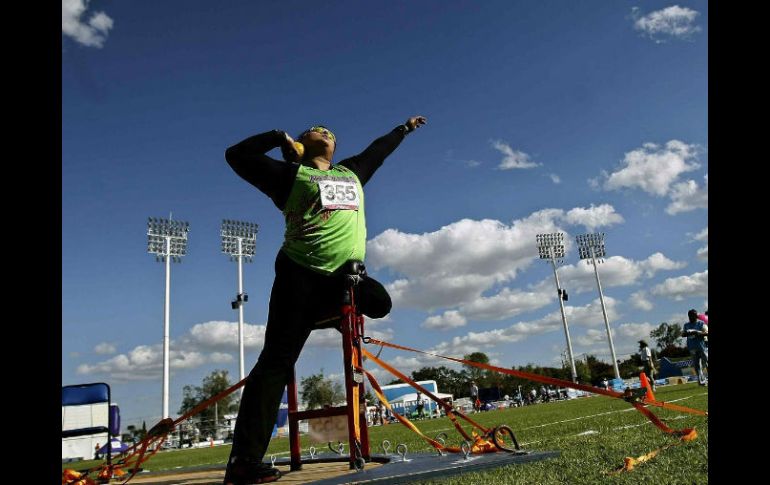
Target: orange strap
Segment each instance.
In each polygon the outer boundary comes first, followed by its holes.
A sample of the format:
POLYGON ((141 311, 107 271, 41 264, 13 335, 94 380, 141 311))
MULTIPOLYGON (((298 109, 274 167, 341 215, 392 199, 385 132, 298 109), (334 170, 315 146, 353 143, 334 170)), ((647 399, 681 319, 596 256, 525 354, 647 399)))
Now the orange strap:
MULTIPOLYGON (((419 435, 436 449, 439 450, 454 453, 459 453, 463 451, 461 447, 457 446, 446 446, 422 433, 412 422, 395 411, 391 406, 384 394, 375 377, 365 369, 361 369, 366 375, 381 402, 390 410, 397 420, 419 435)), ((466 440, 471 443, 469 451, 472 454, 496 452, 500 450, 493 444, 479 436, 475 431, 472 431, 472 437, 467 435, 458 424, 454 421, 456 426, 466 440)), ((448 412, 451 418, 453 416, 448 412)))
MULTIPOLYGON (((489 433, 490 429, 483 426, 462 413, 454 410, 452 407, 426 389, 415 382, 399 371, 380 359, 373 355, 364 348, 362 348, 362 352, 370 359, 402 380, 429 397, 443 407, 447 413, 451 413, 456 414, 481 431, 485 434, 489 433)), ((471 437, 461 431, 465 439, 471 440, 471 437)))
MULTIPOLYGON (((589 392, 627 400, 625 394, 618 392, 564 380, 516 370, 508 369, 477 362, 445 356, 383 341, 373 338, 367 338, 364 342, 424 354, 472 366, 539 382, 582 390, 589 392)), ((655 400, 642 399, 638 401, 628 401, 660 428, 661 426, 656 423, 657 418, 653 419, 654 415, 643 407, 649 405, 697 415, 707 416, 709 412, 655 400)), ((685 435, 692 430, 686 429, 675 433, 685 435)))
POLYGON ((147 460, 160 450, 161 445, 167 436, 179 423, 200 412, 245 385, 247 377, 218 394, 206 400, 175 420, 168 418, 163 419, 150 429, 146 437, 141 441, 133 445, 125 452, 125 456, 116 461, 111 467, 105 464, 93 467, 83 472, 83 481, 90 474, 97 471, 100 478, 120 477, 126 474, 121 468, 131 469, 131 474, 121 483, 126 484, 139 470, 139 465, 147 460), (157 441, 158 446, 148 454, 147 450, 150 444, 157 441))
MULTIPOLYGON (((379 399, 393 415, 396 419, 423 438, 431 444, 435 449, 444 449, 445 447, 439 442, 425 435, 410 421, 406 418, 402 416, 393 409, 384 394, 379 384, 372 374, 364 369, 361 370, 366 374, 376 394, 379 399)), ((366 353, 368 352, 364 349, 361 349, 366 353)))

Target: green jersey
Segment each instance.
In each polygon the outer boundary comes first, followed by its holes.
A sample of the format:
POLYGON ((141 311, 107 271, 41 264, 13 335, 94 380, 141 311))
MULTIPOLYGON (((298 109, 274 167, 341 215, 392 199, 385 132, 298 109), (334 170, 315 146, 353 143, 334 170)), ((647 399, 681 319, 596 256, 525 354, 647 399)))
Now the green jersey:
POLYGON ((282 249, 292 260, 303 266, 324 274, 330 274, 350 259, 365 260, 366 229, 363 189, 359 179, 353 171, 343 166, 334 165, 328 170, 322 170, 301 165, 298 170, 283 211, 286 223, 285 237, 282 249))

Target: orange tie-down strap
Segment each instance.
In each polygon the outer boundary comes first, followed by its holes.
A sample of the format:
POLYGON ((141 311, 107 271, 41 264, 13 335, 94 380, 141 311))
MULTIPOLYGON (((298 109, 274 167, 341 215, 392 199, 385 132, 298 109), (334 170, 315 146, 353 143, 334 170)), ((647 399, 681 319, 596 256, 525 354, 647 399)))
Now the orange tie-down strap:
MULTIPOLYGON (((424 439, 432 446, 436 449, 444 452, 457 453, 463 452, 460 446, 447 446, 423 433, 409 420, 394 410, 385 396, 376 378, 369 372, 362 368, 360 370, 364 372, 371 384, 378 398, 391 412, 397 420, 424 439)), ((471 444, 469 452, 478 454, 499 451, 497 447, 491 442, 483 438, 472 429, 472 437, 467 434, 457 422, 451 409, 447 409, 447 414, 453 422, 455 426, 465 439, 471 444)), ((362 348, 362 353, 382 366, 396 375, 405 378, 401 373, 384 363, 370 353, 364 348, 362 348)), ((446 404, 427 390, 407 378, 406 379, 410 384, 422 390, 428 396, 439 404, 446 404)), ((486 433, 489 431, 478 424, 474 425, 486 433)), ((466 417, 469 421, 473 421, 466 417)))
POLYGON ((639 465, 655 457, 662 451, 668 448, 682 444, 684 442, 691 441, 698 437, 695 428, 690 428, 677 431, 672 430, 659 420, 658 418, 642 405, 638 403, 633 403, 634 407, 644 414, 657 426, 666 432, 679 436, 679 440, 668 444, 636 458, 628 457, 624 458, 624 465, 617 469, 606 474, 611 475, 615 475, 627 471, 632 471, 636 465, 639 465))
POLYGON ((677 405, 652 399, 638 398, 631 399, 628 394, 610 390, 526 372, 503 368, 487 364, 442 355, 391 343, 368 337, 364 342, 392 348, 419 353, 472 366, 539 382, 562 387, 566 387, 625 400, 631 403, 638 410, 649 419, 660 429, 666 433, 681 436, 689 435, 694 429, 673 430, 664 424, 648 410, 644 406, 649 405, 697 415, 708 416, 707 411, 677 405))
POLYGON ((116 460, 112 465, 102 464, 80 472, 69 469, 64 470, 62 476, 62 485, 90 485, 95 482, 88 476, 96 471, 99 479, 122 478, 128 475, 120 485, 126 485, 140 469, 140 465, 159 451, 167 435, 181 422, 197 414, 238 389, 245 385, 247 377, 218 394, 202 402, 186 413, 175 420, 168 418, 162 419, 147 432, 147 436, 141 441, 131 446, 120 459, 116 460), (152 443, 157 446, 151 447, 152 443))

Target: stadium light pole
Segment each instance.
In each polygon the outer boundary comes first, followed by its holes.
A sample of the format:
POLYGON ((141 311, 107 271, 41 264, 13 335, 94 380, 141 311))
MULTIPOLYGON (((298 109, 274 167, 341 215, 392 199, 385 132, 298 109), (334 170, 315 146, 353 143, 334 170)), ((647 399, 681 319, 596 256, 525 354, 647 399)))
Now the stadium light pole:
MULTIPOLYGON (((244 357, 243 318, 243 303, 248 302, 248 296, 243 290, 242 264, 244 259, 248 262, 253 262, 256 244, 256 235, 258 231, 258 224, 254 223, 224 219, 221 226, 222 252, 230 256, 230 261, 238 261, 238 292, 235 300, 231 302, 231 308, 239 310, 239 324, 238 329, 240 382, 245 378, 244 357)), ((243 394, 243 387, 240 387, 240 394, 243 394)))
POLYGON ((566 339, 573 382, 577 382, 577 376, 572 347, 563 301, 567 299, 566 291, 561 288, 556 267, 556 262, 562 263, 565 254, 563 233, 557 232, 558 233, 540 234, 536 236, 537 245, 540 259, 549 260, 552 266, 554 274, 563 325, 566 339))
POLYGON ((171 220, 171 214, 168 219, 150 217, 148 221, 148 244, 147 251, 156 255, 156 262, 164 261, 166 270, 165 287, 164 322, 163 347, 163 393, 162 397, 163 419, 169 417, 168 405, 169 401, 169 338, 170 316, 170 262, 181 262, 182 256, 186 255, 189 226, 188 222, 171 220))
POLYGON ((605 325, 616 379, 620 379, 620 374, 613 342, 601 285, 598 272, 597 258, 599 258, 598 263, 602 263, 605 256, 605 233, 594 233, 592 234, 576 235, 580 259, 585 259, 589 265, 593 264, 605 325))

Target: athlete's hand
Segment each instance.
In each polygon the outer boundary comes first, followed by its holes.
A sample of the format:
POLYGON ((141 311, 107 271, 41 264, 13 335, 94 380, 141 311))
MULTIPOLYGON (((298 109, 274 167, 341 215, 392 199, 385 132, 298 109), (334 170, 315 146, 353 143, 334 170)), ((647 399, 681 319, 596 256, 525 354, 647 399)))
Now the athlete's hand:
POLYGON ((297 149, 295 142, 291 136, 284 132, 285 140, 281 145, 280 149, 283 157, 285 161, 290 162, 297 162, 301 159, 301 155, 297 149))
POLYGON ((424 116, 418 116, 420 115, 409 118, 405 123, 411 132, 423 125, 426 124, 427 120, 424 116))

